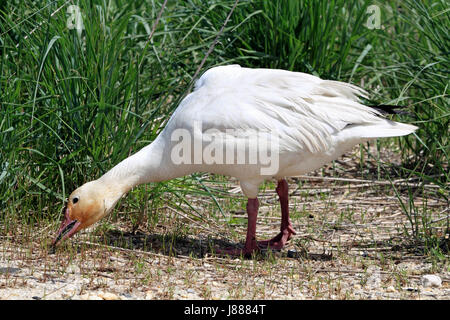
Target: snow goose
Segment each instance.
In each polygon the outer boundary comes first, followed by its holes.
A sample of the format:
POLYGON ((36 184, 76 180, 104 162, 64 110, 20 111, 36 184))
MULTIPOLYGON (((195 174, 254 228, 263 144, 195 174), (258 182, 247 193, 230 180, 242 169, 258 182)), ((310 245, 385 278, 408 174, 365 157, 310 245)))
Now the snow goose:
POLYGON ((159 136, 150 144, 121 162, 98 179, 87 183, 78 188, 69 196, 60 228, 53 244, 70 237, 80 230, 86 228, 110 213, 120 198, 136 185, 167 180, 200 171, 232 176, 238 178, 243 193, 248 199, 247 207, 248 221, 247 234, 244 249, 226 249, 219 252, 235 255, 242 254, 248 256, 258 249, 269 248, 279 251, 295 232, 289 218, 288 187, 285 177, 299 175, 312 171, 337 158, 357 144, 376 138, 408 135, 416 130, 415 126, 391 121, 382 117, 378 109, 362 105, 358 97, 366 97, 366 91, 354 85, 336 81, 324 80, 312 75, 284 70, 243 68, 238 65, 213 67, 204 73, 196 83, 194 91, 185 97, 173 114, 159 136), (256 241, 256 225, 258 209, 258 187, 264 180, 274 178, 278 181, 277 191, 281 207, 281 232, 270 240, 256 241))

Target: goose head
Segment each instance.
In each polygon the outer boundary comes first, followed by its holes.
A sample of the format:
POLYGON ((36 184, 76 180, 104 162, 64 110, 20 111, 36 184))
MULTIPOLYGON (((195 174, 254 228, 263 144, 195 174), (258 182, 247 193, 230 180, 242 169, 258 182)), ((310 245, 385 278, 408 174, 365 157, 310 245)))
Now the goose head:
POLYGON ((90 226, 105 216, 111 211, 115 204, 122 194, 118 195, 107 185, 98 180, 97 180, 86 183, 71 193, 63 210, 64 217, 59 229, 57 237, 53 241, 54 246, 61 241, 69 238, 79 231, 90 226))

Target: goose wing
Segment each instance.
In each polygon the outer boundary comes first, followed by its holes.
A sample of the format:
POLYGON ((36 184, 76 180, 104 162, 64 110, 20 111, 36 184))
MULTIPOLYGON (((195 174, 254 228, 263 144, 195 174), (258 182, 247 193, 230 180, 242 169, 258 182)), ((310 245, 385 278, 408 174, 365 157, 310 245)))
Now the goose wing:
POLYGON ((379 112, 360 103, 358 98, 367 95, 365 91, 356 86, 346 83, 321 79, 315 76, 304 73, 273 69, 255 69, 243 68, 238 65, 232 65, 212 68, 205 72, 197 82, 194 91, 183 100, 167 125, 170 129, 181 128, 193 129, 194 124, 200 124, 203 133, 213 130, 221 133, 228 139, 239 139, 240 134, 245 135, 252 132, 263 132, 279 134, 279 153, 306 150, 314 153, 327 150, 330 146, 332 136, 337 134, 349 125, 372 125, 386 120, 379 117, 379 112))

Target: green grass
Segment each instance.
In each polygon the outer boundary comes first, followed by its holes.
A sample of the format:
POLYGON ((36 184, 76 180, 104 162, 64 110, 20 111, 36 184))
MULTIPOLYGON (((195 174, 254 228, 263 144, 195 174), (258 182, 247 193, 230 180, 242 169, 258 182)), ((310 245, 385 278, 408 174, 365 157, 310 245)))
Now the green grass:
MULTIPOLYGON (((159 3, 135 2, 118 2, 116 7, 111 1, 106 8, 103 2, 78 2, 84 18, 84 29, 80 38, 76 30, 67 29, 65 10, 58 10, 63 1, 55 1, 43 9, 22 4, 15 8, 11 1, 2 18, 2 77, 1 86, 2 120, 0 124, 2 165, 1 184, 2 202, 19 214, 25 206, 39 210, 48 207, 47 214, 60 213, 56 209, 75 187, 102 174, 118 162, 154 139, 184 94, 202 54, 212 42, 211 32, 191 29, 190 15, 198 8, 172 6, 163 15, 151 40, 147 43, 153 20, 159 11, 159 3), (40 21, 46 22, 29 35, 40 21), (192 37, 182 40, 190 30, 192 37)), ((189 186, 191 179, 182 179, 182 186, 189 186)), ((181 189, 175 181, 172 191, 181 189)))
MULTIPOLYGON (((192 77, 217 36, 235 1, 169 1, 151 39, 150 34, 163 1, 86 1, 25 1, 12 0, 0 2, 0 204, 2 229, 12 228, 14 218, 24 224, 47 223, 59 220, 62 203, 74 188, 101 175, 121 160, 150 142, 157 136, 193 81, 192 77), (67 26, 68 4, 77 4, 81 9, 84 26, 81 34, 67 26)), ((370 103, 407 105, 413 116, 401 116, 400 120, 416 124, 420 128, 415 135, 379 142, 378 148, 395 146, 401 154, 403 165, 399 168, 384 168, 379 164, 377 178, 391 179, 416 177, 421 184, 437 184, 436 197, 448 198, 449 112, 448 79, 450 42, 448 34, 449 8, 445 1, 391 1, 377 2, 360 0, 308 1, 257 1, 241 0, 238 4, 201 71, 213 65, 235 63, 251 67, 280 68, 311 73, 326 78, 353 82, 371 92, 370 103), (381 10, 381 29, 368 29, 366 7, 376 4, 381 10)), ((127 218, 134 227, 143 214, 154 227, 162 218, 154 213, 167 203, 198 221, 209 223, 202 213, 185 199, 188 194, 207 198, 216 218, 225 217, 231 208, 224 202, 226 179, 194 175, 171 181, 139 188, 120 204, 142 215, 127 218)), ((426 217, 426 207, 417 215, 413 204, 402 206, 411 223, 412 237, 437 247, 428 236, 429 226, 426 217)), ((363 145, 361 157, 376 157, 363 145)), ((421 191, 414 189, 409 193, 411 199, 421 191)), ((234 208, 241 209, 243 203, 237 200, 234 208)))

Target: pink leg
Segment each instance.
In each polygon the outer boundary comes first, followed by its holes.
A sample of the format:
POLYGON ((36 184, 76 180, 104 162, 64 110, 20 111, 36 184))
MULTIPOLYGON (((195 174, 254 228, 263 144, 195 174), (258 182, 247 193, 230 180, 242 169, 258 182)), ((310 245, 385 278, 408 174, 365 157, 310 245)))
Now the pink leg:
POLYGON ((217 253, 234 256, 238 256, 242 255, 248 257, 252 255, 252 253, 259 250, 256 240, 256 224, 259 205, 258 199, 256 198, 254 199, 248 199, 247 208, 248 219, 248 223, 246 241, 244 249, 221 249, 217 250, 217 253))
POLYGON ((286 243, 290 239, 292 234, 296 234, 293 228, 289 218, 288 193, 288 185, 285 179, 283 179, 278 181, 278 185, 276 189, 279 199, 281 207, 281 231, 278 235, 273 238, 269 240, 262 241, 258 241, 258 246, 262 248, 265 247, 280 250, 286 243))

